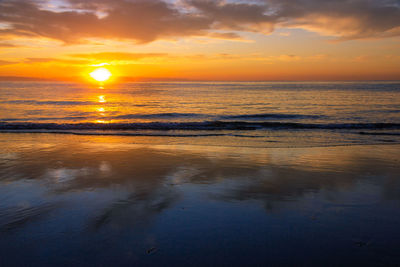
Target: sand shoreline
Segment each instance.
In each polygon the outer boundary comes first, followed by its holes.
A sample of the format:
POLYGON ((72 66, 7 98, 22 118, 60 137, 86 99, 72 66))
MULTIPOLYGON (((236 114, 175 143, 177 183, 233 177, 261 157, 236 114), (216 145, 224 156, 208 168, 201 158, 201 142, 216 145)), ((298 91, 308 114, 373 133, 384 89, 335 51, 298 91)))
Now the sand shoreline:
POLYGON ((68 264, 102 265, 106 264, 129 265, 186 265, 252 265, 271 264, 275 265, 346 264, 383 265, 400 263, 400 259, 397 253, 400 217, 400 182, 399 145, 366 145, 339 147, 283 148, 211 147, 187 144, 164 145, 157 143, 134 143, 135 138, 51 135, 0 134, 0 265, 20 265, 27 261, 33 266, 68 264))
MULTIPOLYGON (((260 142, 260 138, 269 138, 258 136, 247 138, 240 136, 232 136, 228 134, 208 133, 204 134, 178 133, 180 134, 156 133, 144 133, 138 132, 134 133, 114 132, 79 132, 59 131, 49 132, 25 130, 0 130, 0 134, 6 138, 9 136, 18 135, 31 137, 37 135, 32 140, 49 137, 64 136, 69 139, 75 136, 85 138, 86 142, 91 142, 89 138, 99 139, 103 139, 106 144, 110 139, 114 139, 113 143, 118 142, 130 144, 146 145, 171 146, 187 146, 212 148, 213 149, 220 147, 239 148, 253 148, 257 149, 278 148, 314 148, 323 147, 327 148, 332 147, 361 146, 387 146, 400 145, 400 141, 389 139, 393 136, 397 137, 397 135, 388 134, 383 136, 390 138, 379 140, 370 140, 342 141, 338 140, 334 141, 330 140, 325 142, 322 140, 317 141, 310 139, 309 143, 306 138, 301 138, 298 143, 293 140, 263 140, 260 142), (224 140, 230 140, 227 142, 224 140)), ((103 141, 94 141, 98 143, 103 141)))

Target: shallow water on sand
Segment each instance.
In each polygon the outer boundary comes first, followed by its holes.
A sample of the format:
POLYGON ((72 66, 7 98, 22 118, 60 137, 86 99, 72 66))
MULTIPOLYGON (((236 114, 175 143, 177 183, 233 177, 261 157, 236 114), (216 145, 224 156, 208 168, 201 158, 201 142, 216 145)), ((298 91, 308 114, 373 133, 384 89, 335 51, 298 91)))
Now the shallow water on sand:
POLYGON ((259 148, 191 145, 193 137, 184 144, 165 145, 163 137, 103 136, 85 136, 42 134, 19 134, 1 133, 0 139, 0 266, 27 265, 31 266, 90 265, 124 266, 141 265, 196 265, 337 265, 400 265, 398 249, 400 245, 400 145, 374 145, 335 147, 293 148, 259 148))

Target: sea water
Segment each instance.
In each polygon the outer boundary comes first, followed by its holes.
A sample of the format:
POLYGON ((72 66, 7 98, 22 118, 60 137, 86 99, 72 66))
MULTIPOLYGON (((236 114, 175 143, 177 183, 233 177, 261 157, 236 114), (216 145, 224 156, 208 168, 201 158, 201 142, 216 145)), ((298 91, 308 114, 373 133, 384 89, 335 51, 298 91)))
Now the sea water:
POLYGON ((241 82, 129 83, 98 86, 81 84, 42 82, 1 82, 0 87, 0 132, 43 132, 94 135, 123 135, 142 136, 142 142, 146 142, 146 137, 153 136, 166 137, 160 142, 173 144, 182 143, 233 146, 268 147, 317 146, 363 144, 400 143, 400 83, 396 82, 259 82, 255 83, 241 82))

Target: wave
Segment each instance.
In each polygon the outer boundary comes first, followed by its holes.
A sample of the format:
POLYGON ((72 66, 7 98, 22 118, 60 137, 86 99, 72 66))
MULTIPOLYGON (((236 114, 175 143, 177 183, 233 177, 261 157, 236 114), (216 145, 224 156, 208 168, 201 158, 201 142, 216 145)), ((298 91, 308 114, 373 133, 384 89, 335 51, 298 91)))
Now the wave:
POLYGON ((400 133, 398 132, 359 132, 360 135, 365 135, 382 136, 400 136, 400 133))
POLYGON ((219 118, 224 119, 231 120, 240 119, 238 120, 245 119, 253 120, 262 119, 316 119, 323 118, 326 116, 318 115, 308 115, 292 114, 288 114, 268 113, 263 113, 261 114, 254 114, 234 115, 230 115, 222 116, 219 118))
POLYGON ((267 122, 217 121, 204 121, 202 122, 160 122, 138 123, 67 123, 63 124, 51 123, 16 123, 0 122, 0 130, 86 130, 119 130, 123 131, 128 130, 157 130, 161 131, 178 130, 202 131, 235 130, 314 130, 386 130, 384 129, 400 130, 400 123, 347 123, 341 124, 336 123, 320 124, 302 123, 280 122, 267 122))
MULTIPOLYGON (((125 114, 105 117, 103 116, 99 117, 97 113, 86 113, 85 116, 77 116, 55 117, 42 117, 30 118, 29 121, 56 121, 79 120, 130 120, 141 119, 156 120, 158 119, 163 120, 186 119, 199 119, 199 118, 217 121, 231 121, 233 120, 244 121, 248 120, 253 121, 280 120, 291 119, 319 119, 324 118, 327 116, 319 115, 312 115, 290 114, 269 113, 255 114, 231 115, 216 115, 196 113, 182 113, 170 112, 170 113, 130 114, 125 114)), ((0 118, 0 121, 7 122, 20 122, 27 121, 27 119, 19 118, 0 118)))
POLYGON ((288 114, 279 114, 275 113, 261 114, 255 114, 233 115, 216 115, 193 113, 155 113, 153 114, 130 114, 120 115, 107 118, 110 119, 126 119, 124 120, 133 119, 169 119, 192 118, 208 118, 214 120, 222 121, 227 120, 250 120, 285 119, 316 119, 323 118, 326 116, 318 115, 310 115, 288 114))
POLYGON ((89 105, 98 104, 97 102, 89 101, 47 101, 27 100, 10 100, 8 101, 1 101, 1 103, 13 104, 17 104, 36 105, 58 105, 62 106, 67 105, 89 105))
POLYGON ((154 119, 173 118, 192 118, 207 117, 209 116, 204 114, 190 113, 157 113, 153 114, 132 114, 120 115, 112 117, 114 119, 154 119))
POLYGON ((382 112, 389 113, 400 113, 400 110, 386 110, 382 112))
MULTIPOLYGON (((88 117, 82 116, 70 116, 68 117, 46 117, 32 118, 28 120, 33 121, 47 121, 64 120, 81 120, 88 119, 88 117)), ((27 120, 25 119, 26 120, 19 118, 3 118, 5 119, 0 119, 0 121, 7 122, 23 122, 27 120)))

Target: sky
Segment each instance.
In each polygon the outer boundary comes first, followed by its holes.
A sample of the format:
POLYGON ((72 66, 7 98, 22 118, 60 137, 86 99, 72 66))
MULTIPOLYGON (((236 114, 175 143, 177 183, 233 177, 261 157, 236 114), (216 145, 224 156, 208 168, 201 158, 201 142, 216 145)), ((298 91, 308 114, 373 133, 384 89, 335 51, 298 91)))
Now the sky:
POLYGON ((112 72, 115 79, 124 80, 201 80, 224 81, 353 80, 400 80, 400 0, 182 0, 0 0, 0 79, 23 77, 69 81, 83 81, 88 78, 88 73, 99 66, 105 66, 112 72))

